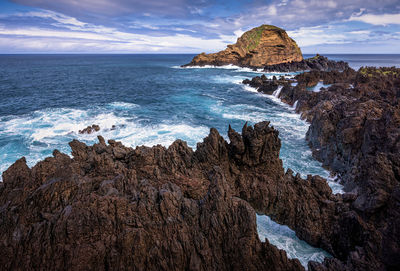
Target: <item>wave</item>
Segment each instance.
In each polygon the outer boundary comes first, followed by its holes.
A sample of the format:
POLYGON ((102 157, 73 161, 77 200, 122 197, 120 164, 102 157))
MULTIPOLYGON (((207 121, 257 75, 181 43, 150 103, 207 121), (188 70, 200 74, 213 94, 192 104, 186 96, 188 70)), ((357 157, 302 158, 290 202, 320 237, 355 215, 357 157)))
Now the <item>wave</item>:
POLYGON ((135 109, 141 107, 137 104, 124 102, 115 102, 108 104, 108 106, 116 109, 135 109))
POLYGON ((0 137, 8 144, 0 145, 0 173, 5 170, 20 157, 26 156, 28 165, 32 166, 41 160, 50 155, 53 149, 58 149, 65 153, 71 153, 68 143, 75 138, 88 144, 97 143, 97 135, 102 135, 106 140, 113 139, 120 141, 127 146, 133 147, 141 145, 151 146, 160 144, 167 147, 177 139, 185 140, 191 148, 195 148, 197 143, 208 135, 209 128, 205 126, 193 126, 192 124, 179 121, 166 121, 150 124, 144 119, 140 119, 128 109, 135 110, 138 106, 133 104, 125 103, 113 103, 100 107, 96 107, 86 110, 67 108, 49 109, 36 111, 30 114, 19 116, 8 116, 0 118, 0 137), (101 127, 100 131, 90 134, 79 134, 78 131, 94 123, 101 127))
POLYGON ((298 101, 299 100, 296 100, 293 105, 292 107, 295 111, 297 109, 298 101))
POLYGON ((213 79, 212 80, 217 83, 226 83, 239 84, 243 81, 243 77, 241 76, 215 76, 211 78, 213 79))
POLYGON ((213 65, 195 66, 188 66, 184 67, 178 66, 173 66, 170 68, 179 69, 215 69, 232 70, 236 72, 252 73, 256 73, 270 75, 272 79, 272 76, 284 76, 288 78, 293 78, 296 74, 297 76, 298 72, 270 72, 265 72, 263 68, 259 68, 255 69, 246 67, 242 67, 235 65, 230 64, 228 65, 217 66, 213 65))
POLYGON ((284 86, 279 86, 273 93, 272 95, 277 98, 279 98, 280 93, 283 87, 284 86))
POLYGON ((330 84, 324 84, 324 83, 320 81, 321 82, 318 82, 315 86, 311 87, 307 87, 308 90, 315 92, 319 92, 323 89, 321 88, 328 88, 328 87, 332 85, 330 84))
POLYGON ((255 88, 245 84, 241 84, 242 88, 247 91, 249 92, 258 93, 259 93, 258 90, 258 88, 255 88))

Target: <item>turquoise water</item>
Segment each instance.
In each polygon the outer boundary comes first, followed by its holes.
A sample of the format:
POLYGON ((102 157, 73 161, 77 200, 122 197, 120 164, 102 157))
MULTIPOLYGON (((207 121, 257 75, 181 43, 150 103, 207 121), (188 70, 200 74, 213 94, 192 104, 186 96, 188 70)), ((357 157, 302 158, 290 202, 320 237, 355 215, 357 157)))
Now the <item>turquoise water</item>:
MULTIPOLYGON (((192 148, 207 135, 211 127, 216 127, 225 138, 228 125, 239 131, 247 120, 251 124, 268 119, 280 132, 282 147, 280 155, 285 168, 290 168, 304 176, 308 174, 318 174, 324 177, 329 177, 329 173, 313 158, 305 140, 308 124, 299 118, 293 108, 281 102, 275 96, 260 94, 256 90, 239 83, 243 80, 262 73, 230 66, 221 68, 197 68, 183 69, 178 66, 190 61, 193 55, 0 55, 0 172, 4 171, 18 158, 25 156, 30 166, 51 154, 54 148, 69 154, 70 149, 67 143, 73 139, 78 139, 89 144, 97 143, 97 135, 101 134, 107 139, 121 140, 125 145, 134 147, 140 145, 152 146, 158 144, 167 146, 179 138, 187 141, 192 148), (102 130, 92 135, 79 135, 78 131, 92 124, 99 124, 102 130), (118 129, 110 129, 115 125, 118 129)), ((282 245, 282 238, 278 238, 283 226, 262 222, 259 218, 259 227, 263 228, 260 238, 267 235, 272 243, 287 250, 289 254, 300 259, 304 265, 311 259, 320 261, 327 255, 320 249, 313 250, 305 243, 295 238, 294 233, 288 234, 293 246, 282 245)), ((333 181, 328 181, 335 192, 341 192, 341 186, 333 181)), ((268 76, 278 75, 271 72, 268 76)), ((295 74, 284 74, 289 77, 295 74)))
POLYGON ((191 60, 191 55, 20 55, 15 56, 0 56, 0 94, 0 173, 20 157, 25 155, 30 166, 47 156, 56 148, 70 154, 68 142, 75 138, 91 144, 97 141, 97 135, 101 134, 107 139, 114 138, 129 146, 161 144, 167 146, 178 138, 186 140, 192 148, 207 135, 210 127, 216 127, 225 138, 228 124, 239 131, 247 120, 251 124, 268 119, 279 130, 282 141, 281 157, 285 167, 289 167, 303 175, 316 174, 328 177, 329 173, 320 167, 320 163, 314 160, 304 139, 308 126, 291 108, 272 96, 259 94, 253 89, 243 86, 240 81, 261 74, 247 69, 238 69, 234 67, 191 69, 183 69, 178 66, 191 60), (79 130, 94 123, 99 125, 102 129, 99 133, 90 135, 78 135, 79 130), (113 125, 118 126, 117 130, 110 130, 113 125))

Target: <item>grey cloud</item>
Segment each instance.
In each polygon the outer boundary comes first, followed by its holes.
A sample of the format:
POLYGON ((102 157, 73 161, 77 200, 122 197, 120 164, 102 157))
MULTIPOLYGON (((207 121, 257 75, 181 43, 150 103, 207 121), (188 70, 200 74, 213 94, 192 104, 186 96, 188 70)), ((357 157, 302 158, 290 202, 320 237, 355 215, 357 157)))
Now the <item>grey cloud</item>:
POLYGON ((110 17, 133 14, 152 16, 176 16, 180 17, 189 15, 192 11, 197 11, 208 3, 204 0, 194 2, 187 0, 101 0, 103 1, 95 0, 12 0, 14 2, 28 6, 41 8, 58 12, 72 16, 79 17, 110 17))
POLYGON ((300 27, 305 27, 316 26, 334 22, 340 22, 349 19, 351 15, 359 13, 367 14, 370 13, 376 14, 391 13, 400 13, 399 0, 383 0, 379 1, 373 0, 325 0, 327 1, 313 0, 306 1, 304 0, 287 0, 264 1, 255 0, 249 5, 247 9, 236 15, 223 18, 214 18, 210 23, 217 24, 220 31, 227 32, 240 28, 247 29, 265 23, 273 24, 289 30, 296 29, 300 27))

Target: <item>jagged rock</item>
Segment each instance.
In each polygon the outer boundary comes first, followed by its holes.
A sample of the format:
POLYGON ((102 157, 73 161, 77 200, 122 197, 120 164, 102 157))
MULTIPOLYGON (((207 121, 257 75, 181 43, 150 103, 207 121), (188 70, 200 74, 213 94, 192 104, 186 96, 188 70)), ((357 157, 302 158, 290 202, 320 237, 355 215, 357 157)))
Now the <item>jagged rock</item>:
MULTIPOLYGON (((351 69, 346 69, 342 72, 332 71, 333 72, 313 71, 296 76, 298 83, 295 87, 285 85, 280 94, 281 100, 289 104, 297 103, 296 111, 311 124, 306 136, 315 157, 321 161, 323 165, 339 175, 347 194, 343 195, 343 201, 351 205, 352 215, 345 219, 340 228, 350 224, 355 226, 347 226, 349 232, 354 232, 348 238, 357 237, 358 241, 354 240, 349 243, 363 243, 364 252, 357 251, 349 253, 351 247, 341 244, 346 233, 337 233, 337 245, 354 258, 351 262, 357 262, 365 258, 365 251, 376 250, 376 256, 367 267, 357 266, 362 269, 375 267, 377 270, 384 267, 388 270, 399 268, 400 243, 400 161, 400 68, 362 68, 357 72, 351 69), (313 92, 306 89, 307 86, 320 81, 333 85, 319 92, 313 92), (365 244, 363 235, 358 231, 359 227, 370 228, 369 232, 375 235, 375 246, 369 241, 365 244), (354 216, 354 212, 363 217, 362 221, 354 216)), ((327 268, 319 270, 336 270, 327 268)))
POLYGON ((255 211, 269 215, 276 221, 287 225, 296 231, 299 237, 316 246, 322 247, 334 255, 336 259, 327 259, 324 264, 310 263, 313 268, 327 268, 340 265, 345 268, 358 269, 370 265, 370 271, 383 268, 382 259, 385 255, 375 228, 354 211, 351 202, 344 202, 340 195, 332 195, 331 190, 325 180, 317 176, 309 176, 306 180, 288 170, 285 174, 279 155, 280 146, 279 133, 265 121, 252 127, 245 125, 241 135, 230 128, 228 133, 231 143, 227 143, 216 129, 211 129, 209 136, 199 143, 195 152, 183 141, 177 140, 168 149, 163 146, 128 148, 117 142, 109 139, 108 144, 99 136, 99 143, 89 146, 76 140, 70 143, 74 159, 57 151, 29 170, 24 159, 19 160, 3 174, 4 183, 0 189, 0 265, 6 269, 119 269, 157 270, 161 269, 224 270, 304 270, 298 260, 289 260, 284 252, 266 242, 262 244, 257 237, 255 211))
POLYGON ((255 77, 250 80, 246 79, 242 81, 243 84, 247 84, 254 88, 256 88, 258 92, 271 95, 280 85, 288 85, 292 82, 283 78, 279 78, 279 80, 275 79, 277 78, 275 76, 272 80, 266 79, 268 78, 264 75, 263 75, 259 77, 257 76, 255 77))
POLYGON ((79 130, 79 134, 90 134, 96 132, 98 132, 100 130, 100 126, 99 125, 93 124, 92 126, 88 126, 84 129, 83 130, 79 130))
POLYGON ((228 48, 217 53, 209 54, 202 53, 194 57, 192 61, 184 66, 196 66, 213 65, 218 66, 231 64, 241 66, 259 68, 269 65, 303 60, 302 54, 300 49, 297 45, 295 41, 288 36, 285 30, 271 25, 262 25, 246 32, 237 40, 236 44, 228 45, 228 48))
POLYGON ((348 63, 341 61, 335 62, 337 61, 330 60, 326 57, 325 57, 318 54, 314 57, 298 61, 292 61, 287 63, 283 63, 265 66, 264 69, 265 72, 286 72, 307 71, 342 71, 349 68, 348 63))

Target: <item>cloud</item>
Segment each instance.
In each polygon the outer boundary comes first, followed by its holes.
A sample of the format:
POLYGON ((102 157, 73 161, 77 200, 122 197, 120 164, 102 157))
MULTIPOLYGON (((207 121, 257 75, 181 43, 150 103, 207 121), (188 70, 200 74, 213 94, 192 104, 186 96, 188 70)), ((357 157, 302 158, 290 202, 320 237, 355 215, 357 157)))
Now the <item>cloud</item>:
POLYGON ((19 13, 12 15, 20 18, 29 17, 39 18, 50 22, 46 28, 34 26, 21 26, 7 27, 0 24, 0 50, 4 52, 12 50, 16 52, 90 52, 94 53, 111 52, 136 53, 151 52, 196 52, 205 50, 210 52, 225 48, 226 42, 234 42, 237 37, 235 34, 229 35, 220 35, 215 38, 196 37, 186 34, 175 33, 168 35, 162 35, 140 34, 126 31, 122 31, 116 28, 86 23, 68 16, 53 12, 42 11, 44 12, 37 12, 19 13))
POLYGON ((400 25, 400 13, 396 14, 383 14, 377 15, 373 14, 353 15, 349 18, 349 21, 358 21, 374 25, 384 25, 395 24, 400 25))
POLYGON ((201 13, 201 8, 207 3, 204 1, 174 0, 163 1, 161 0, 12 0, 16 3, 25 5, 63 13, 68 15, 81 17, 92 16, 114 16, 132 14, 150 15, 183 16, 194 13, 201 13))
POLYGON ((293 31, 288 31, 289 36, 296 40, 296 41, 300 47, 304 47, 325 44, 338 44, 349 43, 345 34, 337 33, 333 33, 329 29, 325 28, 317 27, 303 27, 293 31))

